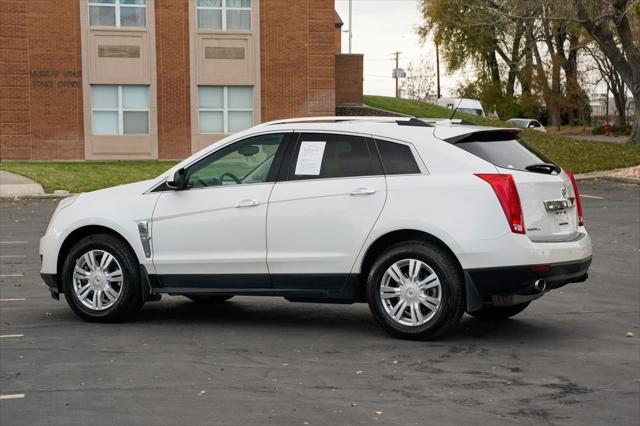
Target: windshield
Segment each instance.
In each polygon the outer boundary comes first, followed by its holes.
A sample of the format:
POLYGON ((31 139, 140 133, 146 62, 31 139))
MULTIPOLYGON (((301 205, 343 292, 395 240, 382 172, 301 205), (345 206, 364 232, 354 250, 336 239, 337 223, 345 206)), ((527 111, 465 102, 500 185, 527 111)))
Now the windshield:
POLYGON ((479 109, 465 108, 458 108, 458 110, 456 111, 460 112, 473 115, 480 116, 480 117, 484 116, 483 110, 479 109))

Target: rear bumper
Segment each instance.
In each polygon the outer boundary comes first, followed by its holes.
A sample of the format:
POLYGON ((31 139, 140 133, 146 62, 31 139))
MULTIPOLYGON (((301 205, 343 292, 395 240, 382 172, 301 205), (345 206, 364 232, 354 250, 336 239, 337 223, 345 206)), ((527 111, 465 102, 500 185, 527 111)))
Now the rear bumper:
POLYGON ((464 270, 468 281, 467 285, 472 284, 480 297, 484 299, 499 294, 512 294, 529 295, 537 292, 533 286, 536 281, 541 279, 546 281, 547 290, 559 288, 569 283, 586 281, 588 274, 588 269, 592 260, 591 255, 580 260, 549 264, 500 267, 464 270))

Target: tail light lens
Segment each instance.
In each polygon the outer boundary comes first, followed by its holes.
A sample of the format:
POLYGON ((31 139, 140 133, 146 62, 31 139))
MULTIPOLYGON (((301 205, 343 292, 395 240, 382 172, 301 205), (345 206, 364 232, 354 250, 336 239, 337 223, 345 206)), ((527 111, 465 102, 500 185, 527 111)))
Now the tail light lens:
POLYGON ((490 184, 498 199, 501 205, 511 229, 512 233, 525 234, 525 230, 523 214, 519 195, 514 181, 512 175, 508 174, 477 174, 475 175, 490 184))
POLYGON ((573 172, 569 171, 566 172, 569 177, 573 188, 575 200, 578 219, 578 226, 584 226, 583 210, 577 184, 574 177, 573 172))

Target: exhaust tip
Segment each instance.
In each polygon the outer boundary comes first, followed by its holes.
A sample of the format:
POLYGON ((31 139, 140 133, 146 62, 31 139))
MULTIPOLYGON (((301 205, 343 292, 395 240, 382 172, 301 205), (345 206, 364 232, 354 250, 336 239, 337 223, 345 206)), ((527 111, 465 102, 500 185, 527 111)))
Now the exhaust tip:
POLYGON ((546 289, 546 281, 543 279, 539 279, 535 281, 534 286, 535 289, 540 292, 544 292, 546 289))

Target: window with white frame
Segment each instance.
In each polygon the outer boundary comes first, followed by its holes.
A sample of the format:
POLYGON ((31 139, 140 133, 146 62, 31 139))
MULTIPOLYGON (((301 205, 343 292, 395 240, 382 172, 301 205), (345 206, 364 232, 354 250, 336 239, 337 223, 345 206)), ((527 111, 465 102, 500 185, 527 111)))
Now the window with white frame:
POLYGON ((236 30, 251 30, 251 0, 197 0, 197 18, 198 28, 203 29, 236 30))
POLYGON ((89 0, 89 12, 90 26, 128 27, 146 27, 146 0, 89 0))
POLYGON ((92 134, 97 135, 118 135, 141 134, 149 134, 149 115, 148 86, 142 85, 92 85, 92 134))
POLYGON ((199 114, 199 132, 202 134, 223 133, 225 134, 237 132, 248 128, 253 125, 253 98, 252 87, 248 86, 198 86, 198 92, 199 114))

